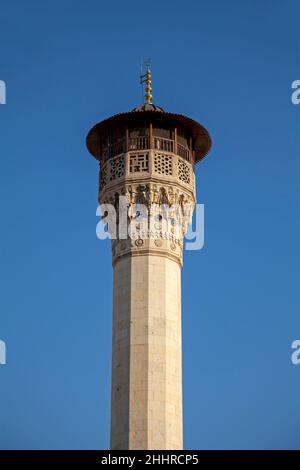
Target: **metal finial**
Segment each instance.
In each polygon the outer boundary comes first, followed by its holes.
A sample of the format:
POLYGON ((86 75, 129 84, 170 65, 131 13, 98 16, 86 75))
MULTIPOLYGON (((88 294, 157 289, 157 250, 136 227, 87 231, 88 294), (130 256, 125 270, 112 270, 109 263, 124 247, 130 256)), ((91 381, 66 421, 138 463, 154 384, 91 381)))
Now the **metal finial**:
POLYGON ((140 77, 140 83, 143 84, 145 83, 145 93, 144 98, 146 103, 151 104, 152 102, 153 97, 152 94, 152 77, 150 67, 150 61, 149 59, 146 63, 146 73, 140 77))

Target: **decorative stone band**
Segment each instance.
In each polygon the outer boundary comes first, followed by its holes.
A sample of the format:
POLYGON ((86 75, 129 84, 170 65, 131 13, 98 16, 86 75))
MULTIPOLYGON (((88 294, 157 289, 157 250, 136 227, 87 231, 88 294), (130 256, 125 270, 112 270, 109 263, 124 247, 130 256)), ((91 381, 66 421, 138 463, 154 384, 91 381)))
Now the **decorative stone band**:
POLYGON ((106 209, 110 204, 114 209, 115 221, 106 216, 109 231, 113 234, 112 246, 113 266, 121 258, 125 256, 134 256, 147 254, 164 256, 176 261, 182 266, 182 257, 183 239, 191 222, 195 201, 195 193, 175 184, 159 184, 151 182, 144 184, 125 182, 112 190, 101 194, 102 212, 107 213, 106 209), (124 232, 124 219, 126 227, 124 232))
POLYGON ((154 204, 162 205, 165 204, 170 206, 175 205, 195 204, 196 203, 194 188, 183 188, 175 182, 173 183, 165 181, 166 182, 157 182, 152 180, 148 180, 144 182, 140 181, 128 181, 126 180, 113 188, 100 193, 99 198, 99 204, 114 204, 118 208, 119 197, 122 195, 126 197, 128 206, 132 204, 145 204, 149 208, 154 204))
POLYGON ((173 241, 171 240, 151 239, 122 240, 112 240, 112 261, 113 267, 121 259, 127 256, 139 256, 144 255, 157 256, 157 255, 171 259, 176 262, 182 267, 183 260, 182 253, 182 241, 178 240, 173 241))

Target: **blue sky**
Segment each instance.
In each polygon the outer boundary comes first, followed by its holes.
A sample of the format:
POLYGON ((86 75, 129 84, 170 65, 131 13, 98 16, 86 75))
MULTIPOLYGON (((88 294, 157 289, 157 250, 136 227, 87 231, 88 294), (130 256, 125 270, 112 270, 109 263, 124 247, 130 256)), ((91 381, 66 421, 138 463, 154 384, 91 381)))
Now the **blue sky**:
POLYGON ((0 367, 0 449, 103 449, 109 446, 109 418, 111 343, 112 277, 110 245, 95 236, 98 170, 97 164, 85 148, 85 135, 92 125, 114 113, 130 110, 142 101, 138 78, 141 59, 152 57, 154 102, 169 111, 187 114, 207 126, 213 138, 212 152, 196 169, 198 202, 205 203, 205 245, 202 251, 186 251, 182 279, 184 408, 184 446, 188 449, 300 448, 300 408, 299 404, 300 366, 291 365, 291 341, 300 338, 299 291, 299 209, 300 173, 299 156, 300 106, 291 105, 291 81, 300 79, 299 22, 300 6, 298 1, 239 0, 125 2, 2 0, 0 20, 0 78, 7 84, 7 105, 0 105, 0 207, 1 212, 0 251, 0 338, 7 344, 7 365, 0 367))

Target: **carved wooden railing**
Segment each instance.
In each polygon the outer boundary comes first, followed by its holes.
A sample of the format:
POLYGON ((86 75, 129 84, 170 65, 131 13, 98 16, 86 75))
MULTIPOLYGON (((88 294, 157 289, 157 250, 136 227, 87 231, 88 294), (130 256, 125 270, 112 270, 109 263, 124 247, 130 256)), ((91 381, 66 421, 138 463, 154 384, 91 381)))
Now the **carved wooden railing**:
MULTIPOLYGON (((104 161, 127 151, 138 150, 146 150, 151 148, 149 136, 140 136, 138 137, 130 137, 127 142, 126 139, 121 139, 114 143, 108 146, 102 150, 101 160, 104 161)), ((162 138, 154 136, 154 149, 178 154, 181 157, 191 163, 191 153, 189 149, 185 146, 178 143, 175 146, 175 141, 171 139, 162 138)))

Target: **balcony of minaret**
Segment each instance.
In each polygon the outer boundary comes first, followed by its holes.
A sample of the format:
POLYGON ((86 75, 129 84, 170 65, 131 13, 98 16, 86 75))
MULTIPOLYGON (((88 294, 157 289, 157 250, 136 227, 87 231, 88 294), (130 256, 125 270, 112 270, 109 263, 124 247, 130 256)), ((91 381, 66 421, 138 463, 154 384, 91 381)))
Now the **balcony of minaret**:
POLYGON ((125 182, 129 184, 133 182, 146 183, 150 181, 169 184, 176 184, 176 187, 183 189, 185 193, 189 193, 194 201, 195 187, 194 167, 195 153, 193 149, 193 139, 183 129, 176 127, 160 127, 151 123, 142 127, 130 127, 118 128, 111 130, 102 138, 100 148, 99 201, 102 203, 108 194, 113 192, 115 188, 125 182))

